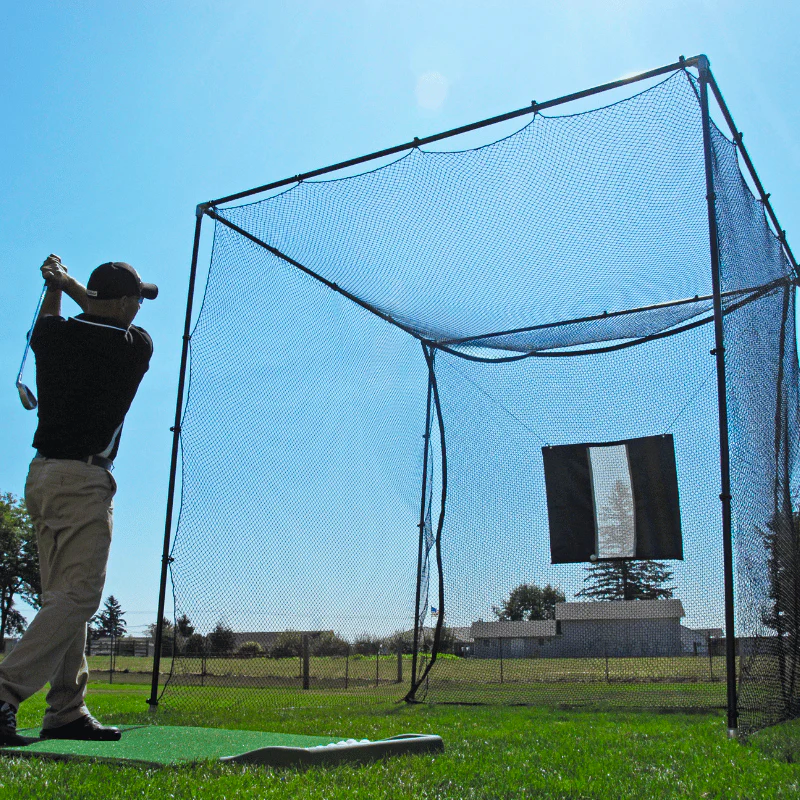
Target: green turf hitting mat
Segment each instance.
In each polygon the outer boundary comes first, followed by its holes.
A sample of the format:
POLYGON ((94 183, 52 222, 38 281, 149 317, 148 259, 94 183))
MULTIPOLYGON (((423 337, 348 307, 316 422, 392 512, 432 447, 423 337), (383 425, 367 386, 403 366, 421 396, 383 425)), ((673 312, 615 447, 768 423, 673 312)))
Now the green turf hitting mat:
POLYGON ((20 730, 19 734, 30 740, 25 746, 0 748, 1 755, 69 759, 83 759, 151 766, 167 766, 215 760, 230 763, 245 763, 276 767, 302 767, 348 763, 365 763, 394 755, 442 752, 444 748, 442 739, 436 735, 407 734, 374 741, 254 731, 228 730, 210 728, 155 726, 121 726, 122 738, 116 742, 91 742, 64 740, 39 740, 39 729, 20 730))

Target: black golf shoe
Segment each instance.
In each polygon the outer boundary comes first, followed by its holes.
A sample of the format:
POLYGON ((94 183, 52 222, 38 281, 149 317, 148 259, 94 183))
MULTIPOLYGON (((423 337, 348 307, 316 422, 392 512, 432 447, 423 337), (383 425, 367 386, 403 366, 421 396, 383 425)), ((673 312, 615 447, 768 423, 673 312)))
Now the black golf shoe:
POLYGON ((27 740, 17 734, 16 727, 16 708, 8 703, 4 703, 0 705, 0 746, 18 746, 28 744, 27 740))
POLYGON ((40 736, 44 739, 62 739, 88 741, 118 741, 121 737, 121 732, 117 727, 104 726, 89 713, 69 723, 58 727, 42 729, 40 736))

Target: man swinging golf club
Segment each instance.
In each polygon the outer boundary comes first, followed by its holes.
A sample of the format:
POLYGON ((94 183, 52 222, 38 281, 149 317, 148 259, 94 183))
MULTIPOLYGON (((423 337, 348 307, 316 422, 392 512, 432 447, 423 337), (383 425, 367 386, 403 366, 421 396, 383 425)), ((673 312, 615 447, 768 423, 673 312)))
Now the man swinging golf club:
POLYGON ((29 343, 36 357, 39 424, 32 443, 38 452, 31 463, 25 489, 26 504, 37 533, 42 589, 42 606, 18 644, 0 665, 0 746, 26 742, 16 734, 16 713, 20 703, 50 683, 42 729, 42 738, 111 741, 120 739, 120 730, 102 725, 90 714, 85 702, 88 672, 85 655, 87 624, 100 606, 112 533, 112 510, 116 484, 111 473, 125 416, 148 367, 154 347, 146 331, 132 324, 143 300, 157 297, 157 286, 142 282, 134 268, 123 262, 104 263, 92 272, 86 287, 69 275, 57 256, 51 254, 40 267, 48 288, 29 343), (62 291, 72 298, 84 313, 68 320, 61 316, 62 291))

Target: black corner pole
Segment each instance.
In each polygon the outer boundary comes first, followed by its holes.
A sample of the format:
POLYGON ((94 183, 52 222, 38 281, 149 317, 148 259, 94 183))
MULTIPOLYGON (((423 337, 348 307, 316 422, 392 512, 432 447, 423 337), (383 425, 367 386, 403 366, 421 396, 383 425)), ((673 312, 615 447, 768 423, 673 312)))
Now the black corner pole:
POLYGON ((374 160, 386 157, 452 137, 560 105, 689 67, 696 67, 700 56, 689 58, 680 57, 678 62, 577 92, 566 95, 541 103, 534 101, 528 106, 509 112, 422 138, 416 137, 411 141, 358 157, 289 177, 251 189, 235 193, 203 204, 204 208, 221 205, 344 169, 374 160))
POLYGON ((708 83, 714 95, 721 112, 729 128, 740 155, 750 175, 760 199, 780 241, 786 256, 793 268, 795 278, 800 277, 800 269, 786 237, 786 232, 781 226, 770 200, 770 194, 766 193, 743 141, 743 133, 737 129, 736 125, 710 68, 707 68, 707 75, 708 83))
MULTIPOLYGON (((424 444, 420 514, 418 526, 419 530, 418 557, 416 579, 416 587, 414 613, 414 629, 412 647, 411 690, 405 699, 409 702, 413 702, 416 685, 417 667, 420 632, 420 607, 423 553, 425 536, 425 522, 427 502, 428 464, 430 445, 431 424, 432 378, 430 366, 426 357, 426 364, 428 368, 428 379, 424 444)), ((423 342, 423 350, 427 346, 423 342)))
POLYGON ((430 341, 423 348, 429 371, 429 379, 432 392, 432 400, 436 413, 436 418, 439 431, 441 484, 440 509, 436 532, 434 539, 435 544, 438 584, 438 615, 429 659, 419 679, 415 675, 407 699, 413 698, 417 688, 425 681, 427 693, 429 674, 437 659, 445 613, 444 581, 441 542, 444 523, 448 485, 447 478, 447 455, 444 422, 434 364, 436 349, 430 341))
POLYGON ((721 290, 720 258, 716 211, 710 119, 708 96, 710 77, 708 57, 700 56, 698 63, 706 185, 706 195, 709 229, 714 315, 715 347, 711 354, 716 357, 719 423, 720 465, 720 495, 722 513, 724 592, 726 643, 727 709, 728 736, 735 739, 738 729, 735 646, 734 589, 731 502, 730 467, 725 361, 723 316, 721 290))
POLYGON ((156 631, 154 647, 154 657, 150 697, 147 701, 152 711, 156 709, 158 704, 158 688, 167 582, 170 560, 170 546, 178 457, 179 451, 183 402, 189 348, 191 319, 203 214, 204 210, 202 206, 198 206, 196 212, 196 221, 186 309, 174 424, 172 428, 173 438, 162 556, 156 631))

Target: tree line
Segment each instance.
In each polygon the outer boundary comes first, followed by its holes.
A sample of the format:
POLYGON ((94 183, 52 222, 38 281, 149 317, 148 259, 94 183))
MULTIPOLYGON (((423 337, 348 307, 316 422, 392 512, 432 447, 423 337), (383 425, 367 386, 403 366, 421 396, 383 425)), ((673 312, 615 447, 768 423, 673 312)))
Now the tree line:
MULTIPOLYGON (((363 656, 384 655, 400 653, 407 654, 412 652, 413 631, 399 631, 387 636, 374 636, 366 633, 357 637, 351 642, 331 631, 305 633, 293 630, 278 632, 268 645, 255 641, 246 641, 236 646, 237 634, 223 622, 218 622, 212 631, 205 635, 197 633, 187 615, 183 613, 174 624, 165 617, 162 621, 162 655, 177 655, 185 657, 220 657, 227 656, 285 658, 302 656, 303 650, 303 637, 308 636, 310 655, 318 657, 358 655, 363 656)), ((444 652, 451 650, 455 640, 453 632, 445 626, 440 642, 440 650, 444 652)), ((155 622, 148 627, 149 634, 154 641, 157 626, 155 622)))

